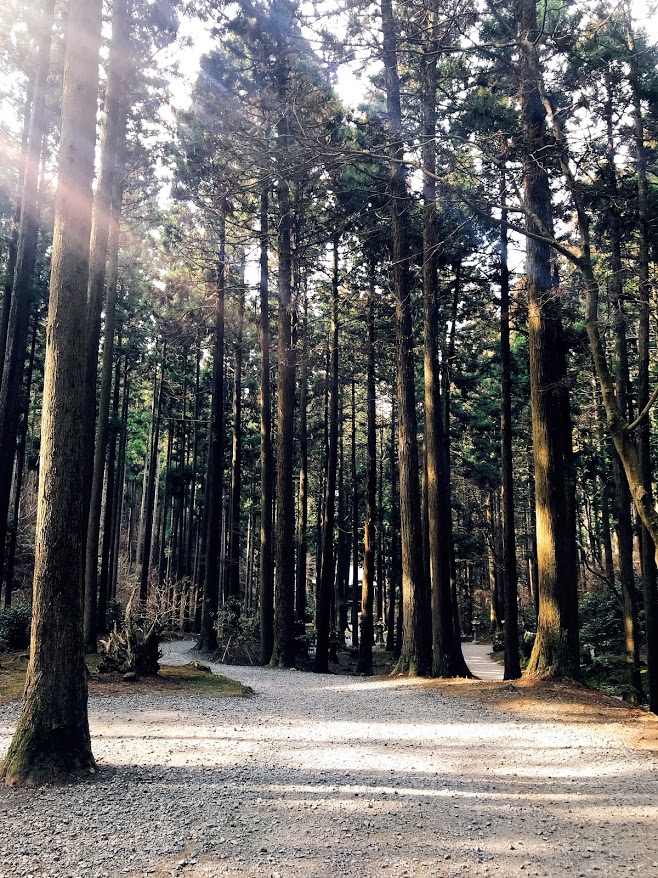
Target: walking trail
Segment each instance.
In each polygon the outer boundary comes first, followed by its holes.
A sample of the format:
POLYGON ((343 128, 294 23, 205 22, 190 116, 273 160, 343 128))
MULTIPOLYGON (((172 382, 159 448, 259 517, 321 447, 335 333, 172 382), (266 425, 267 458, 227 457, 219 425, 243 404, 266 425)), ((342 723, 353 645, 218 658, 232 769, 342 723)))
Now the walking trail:
POLYGON ((502 664, 494 660, 490 657, 491 645, 486 643, 468 642, 463 642, 462 647, 463 654, 467 665, 471 672, 480 680, 502 681, 504 676, 504 669, 502 664))
MULTIPOLYGON (((245 878, 324 878, 357 874, 362 878, 457 878, 461 876, 658 876, 658 779, 654 754, 631 747, 620 723, 615 721, 547 720, 539 714, 516 716, 463 695, 456 697, 432 682, 390 678, 364 679, 255 668, 221 668, 255 690, 250 698, 129 694, 89 700, 94 751, 101 769, 97 781, 35 791, 0 789, 0 876, 67 878, 241 876, 245 878)), ((18 715, 18 705, 0 707, 0 750, 5 750, 18 715)), ((169 644, 165 660, 172 664, 189 662, 188 643, 169 644)))

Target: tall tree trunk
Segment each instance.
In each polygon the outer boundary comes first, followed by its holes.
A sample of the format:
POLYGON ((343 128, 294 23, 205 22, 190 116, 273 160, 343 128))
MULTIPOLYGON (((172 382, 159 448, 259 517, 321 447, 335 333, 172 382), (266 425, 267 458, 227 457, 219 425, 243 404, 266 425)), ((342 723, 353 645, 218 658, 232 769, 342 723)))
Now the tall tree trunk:
POLYGON ((339 445, 338 490, 338 529, 335 597, 336 601, 336 613, 332 622, 336 630, 335 642, 344 645, 348 618, 347 600, 350 562, 350 551, 351 541, 348 537, 348 509, 345 479, 344 428, 345 421, 344 412, 344 388, 340 388, 339 445))
MULTIPOLYGON (((375 287, 375 265, 370 263, 367 314, 367 442, 366 501, 364 533, 364 560, 361 599, 361 631, 357 672, 368 675, 372 673, 372 649, 374 632, 373 615, 373 600, 375 565, 375 527, 377 519, 377 442, 375 370, 375 336, 374 313, 375 287)), ((390 618, 393 601, 389 601, 389 640, 393 625, 390 618)))
POLYGON ((6 340, 5 354, 0 392, 0 578, 4 572, 7 521, 20 411, 20 395, 23 382, 32 292, 31 288, 37 252, 39 218, 38 213, 38 188, 41 149, 46 129, 46 93, 50 56, 55 0, 44 0, 40 21, 37 49, 32 112, 21 198, 17 251, 6 340))
MULTIPOLYGON (((610 82, 608 85, 605 106, 607 134, 607 165, 608 199, 607 214, 611 256, 611 267, 610 289, 614 313, 616 372, 616 390, 619 407, 624 418, 631 418, 628 399, 629 377, 626 326, 623 298, 623 267, 621 251, 621 232, 618 208, 618 192, 613 121, 613 104, 610 82)), ((639 700, 643 699, 640 669, 639 634, 637 600, 633 560, 633 529, 631 515, 631 495, 618 453, 613 445, 612 450, 616 508, 620 579, 622 587, 625 652, 628 681, 636 692, 639 700)))
POLYGON ((220 583, 220 559, 222 547, 222 528, 224 457, 224 347, 225 325, 226 259, 226 202, 220 207, 219 230, 219 249, 217 271, 215 322, 213 352, 213 387, 211 408, 210 439, 206 485, 206 530, 205 563, 201 620, 201 631, 197 646, 200 651, 212 652, 218 649, 217 633, 215 626, 219 605, 220 583))
MULTIPOLYGON (((113 524, 115 517, 116 488, 115 484, 116 478, 117 434, 114 428, 112 434, 107 436, 107 461, 105 486, 105 506, 103 514, 103 538, 101 548, 101 560, 98 581, 97 630, 101 632, 107 632, 107 614, 110 554, 113 543, 113 524)), ((114 376, 113 399, 112 403, 113 421, 117 423, 119 416, 121 373, 121 356, 116 361, 114 376)), ((122 342, 119 338, 118 347, 122 342)))
POLYGON ((140 602, 146 602, 148 595, 149 571, 150 567, 153 530, 154 510, 158 480, 159 440, 161 416, 164 392, 167 346, 165 341, 162 347, 159 386, 154 384, 154 397, 153 401, 148 464, 145 476, 143 512, 142 519, 142 552, 140 576, 140 602))
POLYGON ((509 295, 510 291, 508 257, 508 241, 505 170, 501 174, 500 278, 501 309, 500 314, 501 401, 501 506, 503 549, 503 565, 505 608, 504 644, 505 654, 504 679, 518 679, 521 675, 518 633, 518 585, 516 559, 516 543, 513 484, 511 376, 509 295))
POLYGON ((437 4, 435 0, 429 13, 428 32, 423 60, 422 114, 423 120, 422 159, 425 172, 423 183, 423 284, 424 306, 425 465, 427 508, 427 548, 431 586, 432 672, 434 676, 451 677, 457 673, 457 659, 458 645, 454 634, 449 551, 444 520, 445 504, 441 495, 443 476, 442 457, 443 453, 442 420, 438 358, 438 319, 437 308, 438 280, 437 273, 438 239, 436 228, 436 139, 437 41, 436 26, 437 4))
POLYGON ((245 263, 243 255, 241 263, 238 296, 238 307, 235 358, 233 413, 233 439, 231 473, 231 501, 228 558, 227 594, 230 598, 240 599, 240 564, 241 518, 242 462, 242 394, 243 342, 245 299, 245 284, 244 279, 245 263))
MULTIPOLYGON (((638 270, 638 285, 639 301, 637 406, 641 413, 649 402, 651 283, 649 275, 649 194, 647 172, 647 160, 641 99, 640 58, 635 45, 632 28, 629 21, 628 34, 629 66, 629 80, 632 96, 637 180, 637 217, 639 237, 638 270)), ((656 545, 643 522, 641 541, 646 634, 649 657, 648 666, 651 710, 658 713, 658 595, 656 565, 656 545)), ((647 505, 653 506, 651 443, 651 423, 648 415, 639 422, 637 429, 638 454, 641 478, 647 505)))
MULTIPOLYGON (((117 125, 116 139, 113 143, 112 170, 109 174, 112 196, 110 206, 97 194, 95 204, 95 215, 100 211, 110 210, 107 233, 98 231, 98 225, 105 225, 106 220, 95 220, 96 236, 92 233, 92 254, 88 298, 90 302, 98 293, 96 287, 100 284, 101 298, 105 275, 105 255, 108 254, 107 286, 105 302, 105 317, 100 394, 95 441, 91 450, 93 462, 86 544, 84 624, 85 647, 89 651, 96 652, 98 576, 98 556, 100 525, 110 403, 112 384, 118 279, 121 215, 124 187, 123 174, 126 118, 123 110, 112 123, 117 125), (101 235, 105 240, 102 254, 94 252, 101 245, 98 239, 101 235)), ((96 408, 96 357, 92 362, 87 349, 87 368, 93 374, 93 397, 85 399, 85 412, 89 422, 84 428, 92 427, 96 408)), ((106 93, 106 125, 111 124, 107 108, 109 97, 106 93)), ((86 391, 91 392, 88 372, 85 377, 86 391)), ((109 136, 105 133, 103 146, 108 148, 109 136)), ((103 618, 101 631, 106 627, 103 618)))
POLYGON ((307 416, 308 394, 308 303, 305 289, 304 295, 300 368, 299 433, 299 444, 300 448, 297 534, 296 597, 295 601, 297 630, 300 635, 305 634, 308 539, 307 535, 308 523, 308 439, 307 416))
POLYGON ((351 386, 351 470, 352 492, 352 513, 351 517, 352 533, 351 543, 352 549, 352 588, 350 597, 351 605, 352 647, 359 648, 359 642, 358 574, 359 568, 359 495, 357 475, 356 410, 356 377, 353 363, 351 386))
POLYGON ((388 119, 391 137, 389 152, 391 167, 390 179, 393 287, 396 301, 396 344, 399 423, 398 435, 399 449, 401 534, 402 540, 402 587, 404 610, 402 651, 398 664, 398 671, 422 675, 430 671, 430 647, 425 638, 425 621, 426 615, 422 555, 422 532, 413 350, 412 346, 413 330, 411 309, 410 254, 407 232, 409 223, 408 196, 405 178, 401 120, 400 87, 397 65, 397 41, 391 0, 381 0, 382 26, 382 57, 385 73, 388 119))
MULTIPOLYGON (((278 257, 279 261, 278 284, 278 377, 276 503, 276 558, 274 640, 271 661, 274 666, 293 667, 295 659, 294 624, 295 574, 293 546, 295 522, 293 475, 295 380, 295 354, 292 335, 292 321, 294 304, 292 300, 291 208, 289 183, 281 176, 278 187, 279 235, 278 257)), ((280 123, 280 136, 287 144, 288 132, 287 113, 280 123)))
POLYGON ((525 205, 530 214, 526 222, 529 233, 526 242, 526 270, 529 305, 529 338, 538 553, 539 614, 536 639, 528 667, 528 674, 579 677, 579 663, 576 548, 575 541, 575 503, 572 470, 571 420, 566 365, 566 352, 562 329, 561 310, 552 273, 551 255, 548 243, 535 237, 552 228, 552 211, 548 174, 544 163, 537 160, 548 143, 545 129, 546 111, 541 99, 541 76, 537 47, 536 0, 516 0, 518 35, 521 117, 524 136, 523 180, 525 205))
POLYGON ((21 216, 21 209, 28 155, 36 75, 37 70, 32 70, 26 91, 21 139, 21 146, 16 193, 16 201, 9 238, 4 280, 2 304, 0 310, 0 384, 2 380, 2 374, 5 357, 10 315, 11 303, 18 250, 18 244, 21 216))
POLYGON ((41 430, 41 450, 30 659, 21 716, 0 773, 7 785, 28 785, 69 779, 73 775, 95 772, 88 724, 87 697, 82 628, 84 526, 79 485, 82 458, 81 425, 83 414, 83 390, 86 286, 88 274, 101 20, 101 3, 94 0, 71 0, 67 25, 66 58, 63 89, 61 139, 54 229, 41 430))
MULTIPOLYGON (((113 291, 108 283, 105 336, 109 338, 109 373, 103 376, 99 414, 99 430, 95 431, 98 357, 110 229, 112 222, 119 221, 123 188, 115 190, 114 179, 124 159, 121 155, 125 133, 126 106, 123 100, 128 50, 129 11, 128 0, 118 0, 114 3, 100 155, 100 166, 95 196, 91 235, 87 306, 84 415, 83 424, 83 468, 81 484, 84 517, 89 516, 86 538, 91 538, 91 545, 86 548, 85 579, 84 631, 86 649, 96 652, 96 620, 98 576, 98 548, 107 426, 112 378, 112 352, 114 325, 114 308, 109 308, 110 296, 116 296, 116 278, 113 291), (107 323, 111 323, 111 334, 108 331, 107 323), (103 447, 97 448, 100 439, 103 447)), ((103 350, 103 368, 107 355, 103 350)))
POLYGON ((38 326, 40 322, 35 312, 33 319, 33 326, 25 386, 24 402, 22 408, 21 424, 15 470, 15 479, 12 502, 12 523, 9 535, 9 542, 7 552, 7 563, 4 599, 5 608, 11 606, 11 599, 15 558, 17 542, 21 498, 27 442, 29 410, 38 326))
POLYGON ((259 586, 260 597, 261 663, 266 665, 271 659, 274 639, 273 620, 274 575, 273 566, 272 532, 274 463, 271 433, 270 352, 268 243, 269 239, 268 206, 269 196, 268 184, 264 183, 261 190, 260 227, 260 309, 259 338, 261 355, 260 378, 260 458, 261 480, 260 545, 259 586))
POLYGON ((339 352, 338 302, 339 298, 339 271, 338 234, 333 235, 333 263, 330 336, 331 368, 329 387, 329 414, 328 437, 327 474, 325 488, 322 539, 322 561, 317 600, 316 623, 317 638, 314 671, 318 673, 326 673, 328 669, 328 661, 331 595, 334 585, 334 552, 335 502, 338 458, 339 352))

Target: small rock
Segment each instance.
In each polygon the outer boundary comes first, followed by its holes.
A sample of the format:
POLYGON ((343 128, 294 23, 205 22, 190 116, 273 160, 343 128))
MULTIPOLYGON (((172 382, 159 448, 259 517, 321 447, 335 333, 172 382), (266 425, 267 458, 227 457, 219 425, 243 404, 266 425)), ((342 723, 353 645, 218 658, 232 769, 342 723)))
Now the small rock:
POLYGON ((124 674, 122 679, 127 682, 136 682, 138 679, 136 672, 132 671, 124 674))

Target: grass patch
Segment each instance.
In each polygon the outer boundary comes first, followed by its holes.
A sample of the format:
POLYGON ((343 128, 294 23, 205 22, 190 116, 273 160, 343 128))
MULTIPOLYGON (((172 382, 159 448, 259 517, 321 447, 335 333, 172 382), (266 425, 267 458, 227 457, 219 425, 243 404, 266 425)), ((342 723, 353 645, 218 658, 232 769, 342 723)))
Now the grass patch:
MULTIPOLYGON (((145 694, 196 694, 220 697, 246 697, 253 694, 253 690, 237 681, 202 669, 194 662, 183 666, 169 667, 162 667, 158 675, 151 677, 141 677, 135 682, 124 681, 121 674, 97 674, 96 669, 101 657, 97 655, 88 655, 85 660, 90 673, 89 684, 89 695, 112 695, 138 692, 145 694)), ((20 700, 24 691, 28 658, 26 652, 15 652, 0 654, 0 704, 20 700)))
POLYGON ((221 675, 199 669, 194 662, 181 666, 168 666, 162 667, 156 679, 160 678, 163 682, 168 681, 174 686, 187 692, 208 695, 214 695, 224 697, 243 697, 253 694, 253 690, 239 682, 221 675))
POLYGON ((0 703, 5 703, 9 701, 19 700, 22 696, 25 685, 28 655, 25 651, 0 653, 0 703))

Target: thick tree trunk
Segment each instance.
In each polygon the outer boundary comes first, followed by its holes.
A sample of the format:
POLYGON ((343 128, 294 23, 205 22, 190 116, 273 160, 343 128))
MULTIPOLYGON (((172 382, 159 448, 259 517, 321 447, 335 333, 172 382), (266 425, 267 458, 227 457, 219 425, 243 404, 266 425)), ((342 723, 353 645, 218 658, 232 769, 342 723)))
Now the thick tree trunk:
POLYGON ((409 224, 408 195, 403 164, 404 150, 401 134, 400 86, 397 65, 397 41, 391 0, 381 0, 382 26, 382 58, 385 70, 388 118, 391 137, 390 149, 391 173, 390 183, 393 287, 396 301, 396 355, 399 420, 398 436, 399 448, 401 532, 402 544, 402 590, 404 607, 402 652, 398 664, 398 670, 404 673, 424 675, 430 672, 430 645, 426 642, 425 631, 426 614, 422 556, 422 533, 413 346, 413 328, 411 308, 410 253, 407 233, 409 224))
POLYGON ((220 209, 219 230, 219 249, 217 271, 215 322, 213 351, 213 387, 211 408, 210 439, 206 485, 206 529, 205 562, 200 636, 196 647, 202 651, 213 652, 218 649, 217 632, 215 626, 219 605, 220 583, 220 561, 222 545, 222 526, 224 463, 224 347, 225 325, 226 259, 226 207, 225 202, 220 209))
POLYGON ((270 357, 269 292, 268 246, 269 242, 268 209, 268 185, 264 183, 261 192, 260 237, 260 308, 259 339, 261 355, 260 378, 260 453, 261 487, 259 589, 260 596, 261 664, 267 664, 271 660, 274 639, 273 624, 274 573, 273 568, 272 530, 274 465, 271 432, 270 357))
POLYGON ((31 785, 62 780, 95 772, 89 732, 82 624, 84 526, 79 482, 82 460, 81 424, 83 415, 83 391, 86 288, 88 275, 101 17, 101 3, 94 0, 72 0, 69 11, 62 107, 62 125, 53 245, 44 383, 31 650, 20 720, 0 772, 7 785, 31 785))
POLYGON ((331 359, 331 372, 329 384, 329 408, 327 474, 325 488, 322 539, 322 562, 317 601, 316 627, 317 633, 316 653, 313 671, 325 674, 328 670, 328 661, 331 593, 334 587, 334 552, 335 502, 338 456, 339 354, 338 300, 339 296, 338 253, 338 236, 334 234, 333 245, 333 262, 330 339, 331 359))
POLYGON ((0 393, 0 579, 4 572, 8 512, 20 411, 20 393, 23 382, 31 300, 31 287, 35 264, 38 239, 38 188, 41 149, 46 129, 46 93, 50 56, 55 0, 44 0, 41 16, 37 50, 32 112, 23 180, 20 209, 20 220, 15 267, 9 313, 4 361, 0 365, 3 369, 0 393))
POLYGON ((565 348, 558 295, 552 274, 551 256, 549 244, 534 237, 552 228, 551 198, 547 169, 539 158, 547 144, 545 129, 546 111, 541 100, 541 76, 536 45, 537 29, 535 0, 516 0, 518 34, 521 113, 524 138, 523 174, 525 206, 529 213, 527 221, 526 266, 529 306, 529 344, 537 526, 539 593, 539 614, 536 639, 528 667, 528 674, 579 677, 579 660, 574 486, 572 475, 571 423, 565 348))

